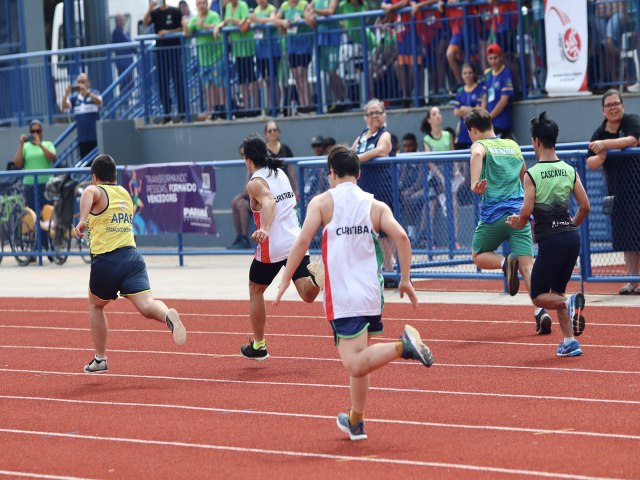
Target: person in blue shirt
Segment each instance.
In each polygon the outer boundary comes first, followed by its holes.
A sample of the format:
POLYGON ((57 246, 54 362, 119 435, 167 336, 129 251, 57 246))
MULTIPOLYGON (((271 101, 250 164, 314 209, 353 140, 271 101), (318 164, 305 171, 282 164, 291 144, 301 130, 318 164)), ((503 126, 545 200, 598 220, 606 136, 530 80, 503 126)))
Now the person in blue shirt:
POLYGON ((464 123, 464 117, 469 114, 474 107, 481 107, 486 109, 487 102, 486 93, 486 87, 483 82, 478 82, 476 67, 471 64, 465 63, 462 68, 462 73, 463 85, 458 88, 455 99, 453 102, 454 110, 454 116, 460 119, 457 128, 457 134, 454 145, 456 150, 469 149, 472 143, 467 129, 464 123))
MULTIPOLYGON (((115 19, 116 25, 112 33, 112 43, 128 43, 132 41, 129 32, 125 30, 126 20, 123 14, 117 14, 115 19)), ((119 77, 133 62, 133 55, 136 51, 135 47, 132 49, 128 49, 116 50, 115 53, 116 58, 115 61, 117 71, 119 77)), ((120 86, 120 92, 130 89, 133 85, 133 73, 129 72, 121 81, 120 86)))
POLYGON ((487 46, 487 60, 490 66, 485 73, 485 83, 487 91, 487 109, 491 116, 494 128, 494 132, 500 137, 516 140, 512 130, 512 125, 513 121, 511 109, 511 103, 514 92, 513 81, 511 72, 507 66, 503 63, 503 52, 501 46, 494 43, 487 46))
POLYGON ((80 157, 82 159, 97 147, 97 130, 96 126, 97 122, 100 118, 99 110, 103 103, 102 97, 98 91, 90 89, 90 81, 86 73, 80 73, 77 77, 75 85, 68 86, 63 97, 61 107, 63 111, 72 109, 77 128, 77 138, 80 157))

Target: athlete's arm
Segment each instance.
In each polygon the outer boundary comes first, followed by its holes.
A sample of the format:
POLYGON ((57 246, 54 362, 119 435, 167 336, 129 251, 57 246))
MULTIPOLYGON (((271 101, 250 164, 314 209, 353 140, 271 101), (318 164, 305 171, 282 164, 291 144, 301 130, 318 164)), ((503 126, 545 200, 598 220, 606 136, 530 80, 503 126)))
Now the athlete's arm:
POLYGON ((514 214, 509 216, 505 222, 514 229, 521 229, 528 221, 532 213, 535 201, 535 186, 529 175, 524 175, 524 200, 519 214, 514 214))
POLYGON ((482 165, 486 152, 484 146, 479 143, 475 143, 471 146, 470 169, 471 187, 474 193, 481 195, 486 191, 486 179, 480 180, 482 165))
POLYGON ((257 243, 261 243, 268 238, 270 228, 275 216, 276 204, 272 194, 266 183, 261 179, 257 178, 248 182, 247 187, 247 191, 254 202, 260 204, 261 217, 260 228, 252 234, 252 239, 257 243))
POLYGON ((578 204, 578 209, 576 213, 572 219, 572 223, 576 226, 579 226, 589 213, 590 209, 590 202, 586 192, 578 174, 576 173, 576 180, 574 186, 574 195, 578 204))
POLYGON ((91 185, 84 190, 80 199, 79 206, 79 221, 76 227, 76 235, 80 238, 84 237, 84 232, 86 228, 86 224, 87 218, 94 205, 97 203, 101 195, 101 191, 98 187, 91 185))
POLYGON ((322 198, 325 194, 322 194, 313 198, 308 205, 305 220, 300 233, 294 242, 289 252, 285 269, 280 285, 279 284, 277 295, 273 303, 274 307, 278 305, 282 296, 289 286, 293 275, 304 257, 308 249, 315 234, 322 224, 321 209, 322 198))
POLYGON ((376 146, 376 147, 363 153, 358 155, 360 162, 366 162, 372 159, 380 157, 388 157, 392 149, 391 137, 389 132, 384 132, 380 137, 376 146))
POLYGON ((409 298, 413 307, 417 309, 417 297, 414 289, 410 281, 411 251, 411 246, 410 241, 404 229, 397 221, 388 205, 374 200, 372 208, 372 217, 376 218, 379 214, 379 226, 374 220, 373 225, 376 230, 384 232, 387 236, 395 242, 398 252, 398 259, 400 264, 401 274, 399 289, 401 299, 406 293, 409 298))

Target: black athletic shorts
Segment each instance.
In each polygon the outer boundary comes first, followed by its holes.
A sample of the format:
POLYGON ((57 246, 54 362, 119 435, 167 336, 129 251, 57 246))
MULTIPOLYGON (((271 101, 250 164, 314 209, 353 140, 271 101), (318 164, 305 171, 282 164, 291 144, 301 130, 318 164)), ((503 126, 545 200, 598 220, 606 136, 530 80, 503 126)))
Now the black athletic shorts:
MULTIPOLYGON (((249 278, 251 282, 261 285, 270 285, 282 267, 286 265, 287 260, 283 260, 275 263, 264 263, 254 259, 250 267, 249 278)), ((310 262, 309 255, 306 255, 302 260, 300 264, 294 273, 292 279, 295 281, 300 278, 309 277, 311 273, 306 269, 310 262)))
POLYGON ((577 231, 568 231, 547 236, 538 241, 538 254, 534 263, 531 276, 531 288, 530 295, 533 300, 539 295, 553 291, 561 294, 565 293, 567 284, 573 272, 580 249, 580 237, 577 231))

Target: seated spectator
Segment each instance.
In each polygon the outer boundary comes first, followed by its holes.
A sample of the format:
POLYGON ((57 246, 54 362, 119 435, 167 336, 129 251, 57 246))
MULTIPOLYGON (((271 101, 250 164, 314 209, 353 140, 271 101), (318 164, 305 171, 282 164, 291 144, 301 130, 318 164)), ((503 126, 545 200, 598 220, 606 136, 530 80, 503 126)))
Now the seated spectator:
MULTIPOLYGON (((226 248, 231 249, 247 249, 251 248, 251 242, 249 238, 249 228, 251 208, 249 200, 249 196, 245 188, 233 198, 231 203, 232 211, 232 218, 236 234, 236 238, 232 244, 226 248)), ((244 159, 244 150, 242 144, 239 151, 241 159, 244 159)), ((248 171, 245 181, 245 187, 250 178, 248 171)))
MULTIPOLYGON (((398 217, 401 223, 406 229, 410 239, 414 245, 419 239, 419 227, 422 209, 425 200, 424 189, 424 173, 423 164, 415 162, 400 163, 398 185, 401 211, 398 217)), ((402 153, 411 153, 418 152, 418 145, 416 136, 412 133, 407 133, 402 138, 402 153)))
POLYGON ((509 68, 504 65, 502 48, 497 44, 490 44, 487 48, 487 60, 490 67, 485 73, 485 77, 484 81, 487 91, 487 110, 491 115, 495 133, 502 138, 515 140, 512 130, 512 122, 511 101, 514 94, 514 90, 511 72, 509 68))

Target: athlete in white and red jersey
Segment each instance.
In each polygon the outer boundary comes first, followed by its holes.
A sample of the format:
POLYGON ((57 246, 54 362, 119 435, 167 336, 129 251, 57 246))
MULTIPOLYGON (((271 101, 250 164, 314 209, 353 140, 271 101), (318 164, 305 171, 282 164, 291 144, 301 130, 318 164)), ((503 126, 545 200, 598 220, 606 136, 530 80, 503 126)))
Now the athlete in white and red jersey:
POLYGON ((417 308, 417 298, 409 277, 411 247, 406 232, 395 219, 389 207, 361 190, 357 185, 360 169, 358 155, 347 147, 338 146, 331 150, 328 159, 330 190, 313 198, 309 204, 303 227, 292 247, 274 305, 278 304, 295 273, 297 266, 304 257, 316 231, 323 225, 323 260, 325 268, 325 311, 332 328, 341 359, 350 376, 351 410, 349 414, 341 413, 337 419, 337 426, 353 440, 367 439, 363 417, 369 386, 369 373, 399 358, 416 359, 428 368, 434 361, 430 351, 423 343, 416 328, 406 325, 398 342, 369 344, 369 336, 383 332, 381 317, 382 303, 381 249, 378 244, 378 232, 382 231, 396 243, 401 270, 400 296, 408 295, 413 307, 417 308))
MULTIPOLYGON (((251 238, 258 244, 256 254, 251 266, 249 276, 250 298, 250 315, 254 338, 241 347, 241 354, 250 359, 263 360, 269 356, 266 347, 265 336, 266 310, 264 302, 264 292, 287 261, 289 251, 300 230, 299 223, 295 212, 296 198, 290 183, 285 173, 281 168, 285 163, 272 155, 263 139, 257 135, 251 135, 244 139, 242 146, 246 166, 251 176, 247 186, 247 191, 256 224, 256 229, 251 238)), ((313 281, 307 269, 310 263, 308 253, 298 260, 293 278, 300 297, 307 303, 313 302, 321 289, 313 281)))

